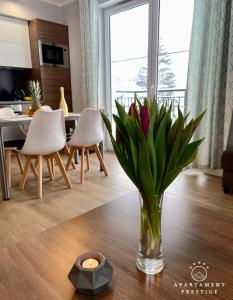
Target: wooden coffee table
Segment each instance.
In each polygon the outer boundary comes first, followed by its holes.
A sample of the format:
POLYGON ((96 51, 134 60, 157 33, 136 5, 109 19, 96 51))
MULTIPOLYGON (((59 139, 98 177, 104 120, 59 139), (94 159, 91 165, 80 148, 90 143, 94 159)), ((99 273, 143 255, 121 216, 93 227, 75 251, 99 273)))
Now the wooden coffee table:
POLYGON ((137 269, 135 263, 137 253, 139 234, 139 206, 137 193, 131 193, 125 196, 74 219, 46 231, 27 241, 23 241, 0 251, 0 299, 25 300, 56 300, 93 299, 140 300, 205 299, 232 299, 233 293, 233 262, 232 255, 233 251, 232 228, 232 201, 225 201, 208 198, 202 199, 203 203, 187 197, 180 197, 178 192, 176 197, 169 193, 165 195, 163 214, 163 241, 165 268, 159 276, 146 276, 137 269), (103 292, 93 297, 78 294, 67 278, 69 272, 77 256, 88 251, 98 251, 104 254, 111 263, 114 269, 114 276, 112 282, 103 292), (209 287, 208 290, 218 290, 218 295, 198 295, 186 294, 188 290, 194 290, 193 287, 179 287, 179 283, 195 283, 191 276, 191 271, 189 267, 198 262, 208 265, 208 275, 203 283, 220 283, 220 287, 209 287))

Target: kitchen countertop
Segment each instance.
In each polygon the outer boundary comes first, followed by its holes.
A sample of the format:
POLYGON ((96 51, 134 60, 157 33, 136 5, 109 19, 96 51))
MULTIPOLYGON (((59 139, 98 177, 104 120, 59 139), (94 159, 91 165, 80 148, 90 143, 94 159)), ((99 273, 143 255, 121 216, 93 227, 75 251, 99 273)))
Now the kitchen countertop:
POLYGON ((1 101, 0 99, 0 106, 11 105, 16 105, 18 104, 27 105, 32 103, 32 101, 1 101))

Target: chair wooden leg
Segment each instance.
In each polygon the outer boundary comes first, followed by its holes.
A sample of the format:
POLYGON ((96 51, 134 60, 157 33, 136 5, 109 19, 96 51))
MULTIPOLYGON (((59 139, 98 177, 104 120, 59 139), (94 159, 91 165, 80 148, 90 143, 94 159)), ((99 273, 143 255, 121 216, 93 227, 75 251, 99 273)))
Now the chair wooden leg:
POLYGON ((99 160, 101 166, 104 172, 105 176, 108 176, 108 174, 103 160, 99 149, 97 145, 95 145, 94 148, 97 156, 99 160))
MULTIPOLYGON (((34 165, 32 159, 31 161, 30 168, 36 178, 38 177, 37 169, 38 165, 37 158, 34 165)), ((27 155, 25 155, 26 160, 27 159, 27 155)))
POLYGON ((31 170, 36 178, 38 178, 38 171, 37 173, 38 165, 38 161, 37 158, 35 163, 34 165, 32 160, 30 166, 31 170))
POLYGON ((26 163, 24 168, 23 173, 21 177, 20 184, 20 189, 22 189, 23 191, 25 184, 28 172, 30 166, 32 161, 32 157, 30 156, 26 156, 26 163))
POLYGON ((7 171, 7 175, 9 187, 11 187, 12 182, 11 181, 12 177, 11 170, 11 162, 12 150, 8 149, 6 151, 6 157, 7 171))
POLYGON ((38 198, 42 198, 42 167, 43 157, 40 155, 38 155, 37 159, 38 165, 37 170, 38 168, 38 173, 37 184, 38 184, 37 188, 37 192, 38 198))
POLYGON ((67 162, 66 167, 66 171, 68 171, 73 158, 74 152, 75 152, 77 148, 75 147, 71 147, 69 153, 67 162))
POLYGON ((81 164, 80 179, 80 183, 82 184, 84 180, 84 161, 85 151, 85 147, 81 147, 81 164))
POLYGON ((57 152, 55 152, 54 155, 54 157, 61 172, 64 178, 67 185, 67 187, 71 189, 72 187, 72 186, 67 173, 60 157, 59 153, 57 152))
POLYGON ((51 165, 51 161, 47 156, 46 161, 47 165, 50 177, 51 181, 55 180, 54 179, 53 171, 51 165))
POLYGON ((50 162, 53 175, 53 178, 55 178, 55 171, 54 158, 52 158, 54 157, 50 158, 50 162))
POLYGON ((23 174, 23 168, 22 161, 20 155, 18 151, 15 151, 15 153, 18 164, 21 174, 23 174))
POLYGON ((86 156, 87 166, 87 170, 89 170, 89 150, 86 150, 86 156))
MULTIPOLYGON (((68 146, 66 145, 68 144, 66 144, 63 150, 64 150, 64 151, 67 156, 68 158, 70 154, 70 150, 68 146)), ((73 169, 76 169, 75 162, 74 164, 73 155, 72 158, 70 162, 71 165, 73 169)))

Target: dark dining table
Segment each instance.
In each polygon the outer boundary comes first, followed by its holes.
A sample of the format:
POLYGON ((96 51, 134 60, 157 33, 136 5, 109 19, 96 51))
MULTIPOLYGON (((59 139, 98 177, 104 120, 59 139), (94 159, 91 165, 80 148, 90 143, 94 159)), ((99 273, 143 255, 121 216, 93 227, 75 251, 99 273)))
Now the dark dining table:
MULTIPOLYGON (((6 162, 5 158, 4 141, 2 130, 3 127, 19 125, 26 126, 24 125, 29 125, 32 119, 32 117, 25 115, 15 115, 17 116, 13 117, 0 118, 0 174, 1 178, 2 196, 3 200, 9 200, 10 198, 10 193, 9 186, 6 174, 6 162)), ((65 117, 65 121, 73 121, 77 122, 80 116, 80 114, 76 113, 70 113, 66 116, 65 117)), ((103 156, 103 142, 101 142, 100 145, 100 150, 103 156)))

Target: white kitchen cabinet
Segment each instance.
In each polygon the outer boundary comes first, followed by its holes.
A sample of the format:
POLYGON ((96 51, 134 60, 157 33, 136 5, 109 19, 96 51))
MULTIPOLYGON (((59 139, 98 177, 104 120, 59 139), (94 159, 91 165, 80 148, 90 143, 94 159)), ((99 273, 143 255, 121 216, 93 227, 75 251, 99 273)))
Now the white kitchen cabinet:
POLYGON ((16 19, 8 17, 0 16, 0 66, 9 67, 30 68, 32 67, 31 58, 30 46, 29 37, 28 22, 26 21, 16 19))

